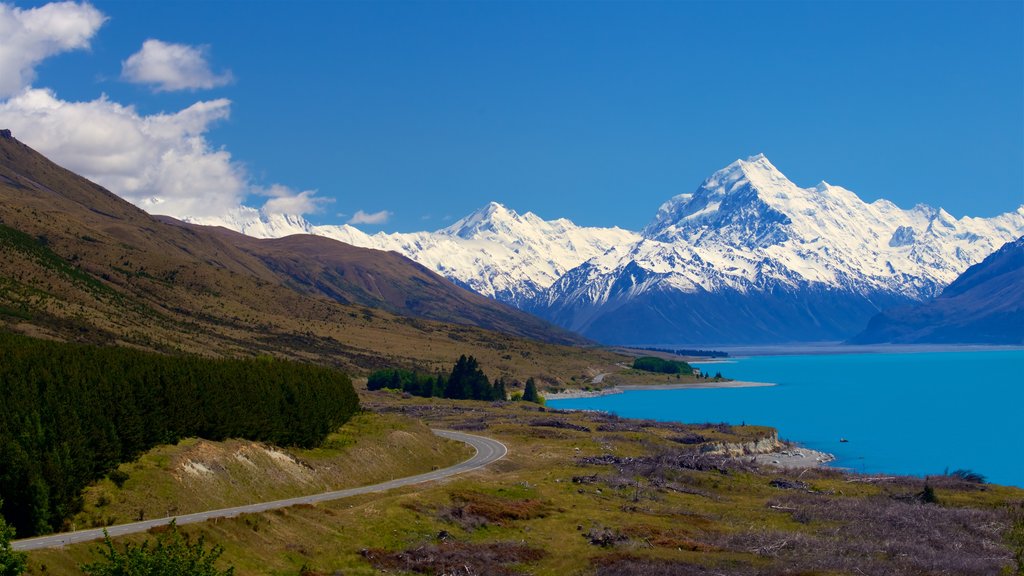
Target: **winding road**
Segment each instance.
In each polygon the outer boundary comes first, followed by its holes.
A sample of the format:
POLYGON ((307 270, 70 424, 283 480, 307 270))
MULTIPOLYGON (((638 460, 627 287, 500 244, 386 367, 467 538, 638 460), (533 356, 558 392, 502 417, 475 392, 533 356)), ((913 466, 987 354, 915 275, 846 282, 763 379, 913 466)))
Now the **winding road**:
MULTIPOLYGON (((241 514, 262 512, 302 504, 312 504, 360 495, 387 491, 393 489, 441 479, 465 473, 499 460, 507 454, 507 447, 499 441, 490 438, 446 430, 432 430, 436 435, 468 444, 476 450, 475 456, 451 467, 371 485, 285 499, 207 511, 183 515, 110 526, 105 528, 111 537, 143 532, 157 526, 167 525, 173 520, 179 525, 198 523, 213 519, 234 517, 241 514)), ((84 542, 102 538, 104 528, 97 528, 11 541, 14 550, 29 550, 60 547, 70 544, 84 542)))

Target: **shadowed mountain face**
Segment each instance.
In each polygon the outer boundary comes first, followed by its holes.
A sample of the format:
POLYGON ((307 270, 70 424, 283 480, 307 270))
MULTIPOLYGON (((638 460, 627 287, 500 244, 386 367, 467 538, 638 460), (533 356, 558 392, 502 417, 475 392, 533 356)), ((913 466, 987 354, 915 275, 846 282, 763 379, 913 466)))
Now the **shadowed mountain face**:
POLYGON ((111 344, 126 344, 155 350, 223 354, 271 353, 355 367, 374 367, 385 357, 448 362, 454 346, 536 346, 472 327, 487 327, 517 336, 564 343, 582 342, 579 337, 518 311, 466 291, 398 255, 351 247, 329 239, 297 237, 261 242, 223 230, 173 223, 148 215, 103 188, 56 165, 4 132, 0 139, 0 328, 46 337, 111 344), (463 326, 435 323, 428 319, 446 320, 463 326))
POLYGON ((865 330, 851 341, 860 344, 888 342, 897 343, 953 343, 976 344, 1024 344, 1024 236, 1005 245, 980 263, 969 268, 945 289, 939 297, 923 304, 889 310, 874 317, 865 330))

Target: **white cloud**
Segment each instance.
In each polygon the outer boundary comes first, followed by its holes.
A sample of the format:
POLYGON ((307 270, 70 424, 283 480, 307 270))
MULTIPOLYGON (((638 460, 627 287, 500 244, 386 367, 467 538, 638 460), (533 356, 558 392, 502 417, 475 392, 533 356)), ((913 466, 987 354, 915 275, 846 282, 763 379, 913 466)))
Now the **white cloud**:
POLYGON ((231 73, 214 74, 206 60, 205 48, 179 44, 168 43, 155 39, 149 39, 144 42, 140 51, 132 55, 122 63, 122 79, 135 83, 153 85, 156 91, 171 91, 191 89, 209 89, 227 84, 232 81, 231 73))
POLYGON ((30 89, 0 103, 0 126, 12 129, 15 136, 61 165, 97 182, 147 211, 179 217, 220 215, 239 205, 250 190, 244 168, 232 159, 229 152, 211 146, 204 136, 210 125, 229 116, 231 102, 225 99, 198 102, 174 114, 141 115, 132 107, 112 102, 105 97, 85 102, 61 101, 52 91, 45 89, 30 89))
MULTIPOLYGON (((237 210, 255 210, 242 205, 249 193, 269 197, 261 209, 266 213, 304 214, 317 211, 328 199, 315 198, 316 190, 295 191, 279 184, 264 188, 253 186, 242 164, 234 160, 227 150, 211 145, 205 135, 213 124, 230 116, 231 102, 225 98, 198 102, 178 112, 142 115, 133 106, 112 102, 105 95, 90 101, 73 102, 62 100, 51 89, 31 88, 35 66, 51 55, 85 47, 107 17, 87 3, 61 2, 24 10, 0 2, 0 128, 10 128, 16 137, 59 164, 94 181, 150 213, 197 219, 223 216, 237 210)), ((149 40, 142 49, 123 63, 123 76, 129 80, 154 84, 158 90, 212 87, 230 81, 230 74, 212 74, 201 49, 149 40)))
POLYGON ((261 210, 264 214, 291 214, 300 215, 318 212, 323 204, 333 201, 333 199, 315 197, 317 190, 308 190, 297 192, 283 185, 275 184, 268 188, 254 188, 253 192, 260 195, 272 197, 265 202, 261 210))
POLYGON ((367 213, 362 210, 357 210, 355 214, 346 223, 355 225, 362 224, 378 225, 386 223, 393 214, 391 211, 383 210, 373 213, 367 213))
POLYGON ((105 16, 88 3, 60 2, 29 9, 21 9, 8 4, 0 3, 0 97, 7 97, 18 93, 31 84, 35 77, 35 66, 49 56, 72 50, 88 48, 90 40, 106 20, 105 16))

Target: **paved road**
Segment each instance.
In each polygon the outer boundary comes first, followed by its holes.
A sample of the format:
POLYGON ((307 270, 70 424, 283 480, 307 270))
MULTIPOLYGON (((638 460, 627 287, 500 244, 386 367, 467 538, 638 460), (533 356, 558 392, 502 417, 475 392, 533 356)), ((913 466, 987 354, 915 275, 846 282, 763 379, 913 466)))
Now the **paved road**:
MULTIPOLYGON (((153 527, 169 524, 173 519, 179 525, 203 522, 211 519, 233 517, 240 514, 261 512, 301 504, 311 504, 371 493, 382 492, 396 488, 442 479, 477 469, 500 459, 506 455, 508 447, 494 439, 454 431, 432 430, 436 435, 468 444, 476 450, 476 454, 469 459, 450 467, 377 484, 305 496, 196 513, 111 526, 105 529, 113 537, 146 531, 153 527)), ((12 547, 16 550, 28 550, 61 547, 65 545, 103 538, 103 528, 98 528, 12 541, 12 547)))

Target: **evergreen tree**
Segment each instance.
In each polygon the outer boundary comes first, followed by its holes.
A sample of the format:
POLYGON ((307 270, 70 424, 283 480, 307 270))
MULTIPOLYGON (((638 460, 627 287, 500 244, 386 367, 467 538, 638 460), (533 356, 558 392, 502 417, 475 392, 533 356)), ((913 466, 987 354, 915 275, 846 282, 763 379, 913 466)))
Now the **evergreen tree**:
MULTIPOLYGON (((470 360, 465 355, 461 355, 452 370, 447 382, 444 397, 454 399, 466 399, 470 397, 469 381, 471 373, 470 360)), ((475 364, 475 358, 472 363, 475 364)))
MULTIPOLYGON (((494 400, 494 394, 493 388, 487 376, 477 366, 470 375, 470 398, 478 400, 494 400)), ((474 367, 476 364, 475 358, 473 359, 474 367)))
POLYGON ((462 355, 454 366, 446 386, 444 397, 455 399, 466 399, 489 400, 493 398, 493 390, 488 379, 481 369, 475 357, 462 355))
POLYGON ((236 437, 312 448, 358 409, 358 399, 346 375, 326 368, 265 358, 250 360, 221 360, 193 357, 172 357, 122 348, 106 348, 42 341, 10 334, 0 334, 0 376, 4 397, 0 404, 0 493, 4 498, 0 512, 22 538, 54 530, 81 507, 80 492, 85 486, 159 443, 173 443, 182 437, 198 436, 213 440, 236 437))
POLYGON ((524 401, 539 403, 540 400, 534 379, 531 377, 526 381, 522 399, 524 401))
POLYGON ((505 383, 503 379, 500 378, 494 382, 493 397, 494 400, 504 401, 507 397, 507 393, 505 383))
MULTIPOLYGON (((14 537, 15 533, 13 527, 9 526, 1 515, 0 518, 0 576, 19 576, 26 570, 26 554, 12 550, 10 542, 14 537)), ((2 501, 0 501, 0 507, 2 507, 2 501)))

